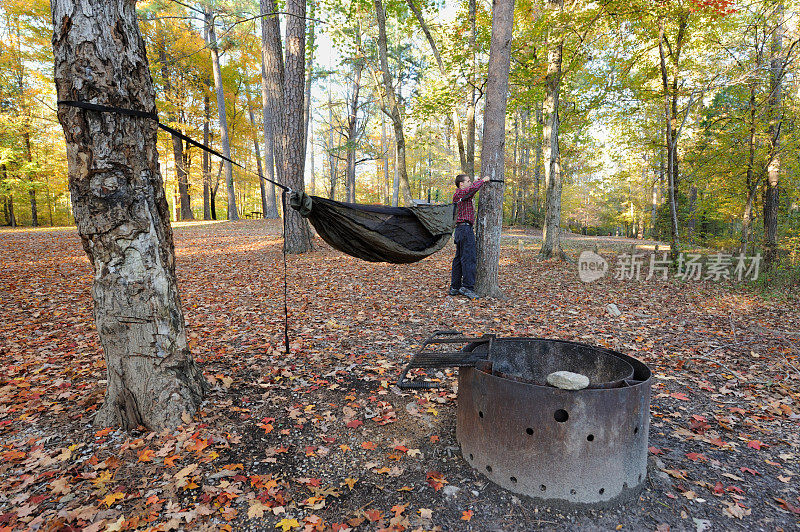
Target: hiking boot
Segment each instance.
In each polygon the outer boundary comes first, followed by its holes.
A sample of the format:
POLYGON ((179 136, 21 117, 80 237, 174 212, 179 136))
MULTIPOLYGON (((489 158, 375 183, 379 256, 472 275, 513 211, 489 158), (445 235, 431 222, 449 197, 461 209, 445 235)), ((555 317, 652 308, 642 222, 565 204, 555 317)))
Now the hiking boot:
POLYGON ((456 296, 460 294, 459 289, 453 288, 451 287, 448 292, 449 295, 452 296, 456 296))
POLYGON ((461 287, 459 290, 459 293, 464 296, 470 299, 477 299, 480 297, 474 291, 470 289, 465 287, 461 287))

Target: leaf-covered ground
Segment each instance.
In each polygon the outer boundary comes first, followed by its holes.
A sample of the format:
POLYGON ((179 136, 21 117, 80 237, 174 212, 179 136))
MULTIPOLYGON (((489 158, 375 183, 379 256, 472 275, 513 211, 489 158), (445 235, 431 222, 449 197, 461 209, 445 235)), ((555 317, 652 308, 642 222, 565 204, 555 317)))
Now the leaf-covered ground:
MULTIPOLYGON (((126 433, 92 426, 92 418, 103 398, 105 366, 92 318, 91 270, 75 230, 0 231, 0 530, 244 529, 321 530, 527 530, 531 529, 708 530, 793 530, 800 524, 800 429, 800 313, 797 293, 761 294, 728 284, 603 280, 590 284, 580 283, 575 265, 535 260, 536 236, 517 234, 506 241, 501 258, 501 284, 509 299, 471 301, 447 296, 452 248, 414 265, 369 264, 345 256, 322 244, 317 252, 288 258, 291 355, 283 354, 283 267, 279 226, 266 221, 181 225, 174 230, 181 294, 192 350, 212 387, 200 414, 172 433, 126 433), (613 509, 566 512, 547 508, 492 485, 461 458, 455 436, 455 380, 451 374, 441 392, 400 393, 394 386, 398 371, 425 336, 439 328, 457 328, 467 334, 552 337, 611 347, 647 362, 654 371, 648 480, 639 499, 613 509), (623 314, 613 319, 604 307, 614 302, 623 314)), ((600 240, 601 253, 619 252, 632 241, 600 240)), ((572 251, 591 248, 597 241, 573 238, 566 242, 572 251)))

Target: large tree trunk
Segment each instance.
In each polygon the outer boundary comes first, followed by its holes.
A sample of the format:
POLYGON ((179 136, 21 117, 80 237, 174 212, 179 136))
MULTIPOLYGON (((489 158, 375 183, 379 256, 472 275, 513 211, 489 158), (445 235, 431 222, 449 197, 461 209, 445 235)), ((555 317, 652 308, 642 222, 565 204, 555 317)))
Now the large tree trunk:
POLYGON ((393 85, 392 78, 388 65, 387 50, 387 41, 385 17, 385 11, 381 0, 374 0, 379 33, 378 45, 383 82, 383 112, 391 118, 394 128, 396 144, 396 165, 398 172, 399 187, 405 206, 412 205, 412 196, 406 166, 405 139, 403 129, 402 117, 393 85))
MULTIPOLYGON (((206 10, 205 18, 208 29, 209 42, 209 46, 211 53, 212 67, 215 85, 221 136, 221 142, 224 156, 229 159, 231 158, 225 100, 222 83, 221 71, 214 22, 213 17, 210 11, 206 10)), ((236 204, 236 199, 234 187, 232 165, 229 161, 224 161, 225 177, 227 192, 227 220, 239 220, 236 204)))
MULTIPOLYGON (((92 292, 95 304, 96 325, 105 354, 108 384, 104 403, 94 420, 97 425, 120 425, 127 430, 142 425, 151 430, 171 429, 181 423, 181 416, 194 413, 203 399, 204 380, 188 349, 175 272, 175 259, 168 207, 159 170, 155 121, 61 106, 58 113, 67 141, 70 192, 78 230, 95 272, 92 292)), ((154 91, 133 1, 81 2, 53 0, 51 5, 54 29, 55 80, 59 99, 88 101, 155 113, 154 91)))
MULTIPOLYGON (((284 157, 283 163, 285 184, 294 191, 300 193, 304 192, 305 137, 304 133, 305 59, 305 0, 287 0, 286 5, 287 16, 286 21, 285 76, 282 122, 280 141, 284 157)), ((304 253, 312 250, 311 232, 307 221, 296 210, 284 207, 286 233, 284 243, 285 252, 295 254, 304 253)))
MULTIPOLYGON (((560 121, 559 116, 560 88, 562 71, 563 39, 559 23, 550 28, 549 34, 550 48, 548 52, 548 68, 546 78, 546 93, 544 105, 545 123, 543 136, 544 154, 545 194, 545 219, 543 227, 543 243, 540 253, 541 258, 546 259, 556 255, 563 257, 560 240, 561 201, 562 183, 559 142, 559 133, 560 121)), ((563 0, 548 0, 547 6, 557 18, 563 8, 563 0)))
POLYGON ((777 261, 778 256, 777 235, 779 199, 779 181, 781 164, 782 94, 782 80, 784 73, 784 60, 782 56, 784 23, 784 7, 781 2, 775 10, 776 23, 772 37, 770 49, 770 91, 768 101, 768 115, 769 119, 768 130, 769 154, 770 158, 767 170, 767 177, 763 200, 764 248, 764 256, 765 266, 768 270, 773 267, 777 261))
MULTIPOLYGON (((283 159, 277 142, 276 135, 280 122, 280 100, 283 82, 282 49, 277 15, 269 16, 263 16, 276 11, 274 1, 266 1, 262 0, 260 4, 261 14, 261 43, 262 59, 261 66, 265 171, 265 177, 273 181, 282 181, 281 175, 283 159)), ((275 187, 272 182, 267 182, 267 208, 264 213, 264 218, 275 219, 279 218, 275 187)))
MULTIPOLYGON (((493 4, 492 17, 492 29, 488 67, 488 75, 481 156, 481 176, 487 176, 494 180, 504 180, 505 117, 507 106, 507 97, 514 8, 514 0, 495 0, 493 4)), ((476 291, 480 296, 504 297, 498 283, 504 187, 504 183, 486 183, 480 194, 476 219, 477 262, 476 291)))
POLYGON ((273 130, 277 122, 274 112, 275 110, 270 107, 270 97, 268 91, 264 65, 262 60, 261 70, 262 72, 262 90, 263 122, 264 152, 264 162, 265 176, 269 181, 265 182, 266 192, 266 207, 264 211, 264 219, 275 219, 279 218, 279 213, 277 208, 276 189, 274 182, 277 177, 275 169, 276 167, 276 145, 273 130))

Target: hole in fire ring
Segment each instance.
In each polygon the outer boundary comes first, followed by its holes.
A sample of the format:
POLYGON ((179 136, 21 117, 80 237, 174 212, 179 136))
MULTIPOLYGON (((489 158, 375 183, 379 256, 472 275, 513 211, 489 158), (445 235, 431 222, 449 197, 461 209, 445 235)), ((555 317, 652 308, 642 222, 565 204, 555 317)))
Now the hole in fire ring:
POLYGON ((567 411, 563 409, 557 409, 554 414, 554 418, 557 422, 562 423, 567 421, 569 417, 569 415, 567 411))

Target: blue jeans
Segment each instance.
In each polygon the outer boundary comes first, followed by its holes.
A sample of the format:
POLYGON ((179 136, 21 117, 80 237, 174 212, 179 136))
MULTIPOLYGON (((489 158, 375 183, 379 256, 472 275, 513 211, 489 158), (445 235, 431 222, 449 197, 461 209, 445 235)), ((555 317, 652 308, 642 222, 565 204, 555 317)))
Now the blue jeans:
POLYGON ((467 224, 458 224, 455 229, 454 240, 456 247, 456 253, 452 265, 451 288, 456 289, 463 287, 472 290, 474 289, 475 281, 477 256, 476 251, 476 242, 472 226, 467 224))

